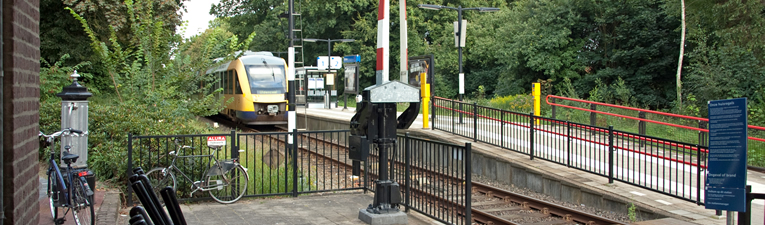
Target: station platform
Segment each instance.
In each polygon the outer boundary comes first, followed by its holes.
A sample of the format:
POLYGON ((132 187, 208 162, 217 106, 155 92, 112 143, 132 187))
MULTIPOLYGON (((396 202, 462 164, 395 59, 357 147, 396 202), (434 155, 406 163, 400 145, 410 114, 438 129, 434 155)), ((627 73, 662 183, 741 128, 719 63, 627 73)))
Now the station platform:
MULTIPOLYGON (((543 177, 547 183, 558 182, 560 186, 572 186, 565 189, 578 189, 569 194, 580 196, 576 200, 578 204, 613 210, 619 212, 627 212, 627 204, 634 204, 639 210, 638 217, 672 218, 696 224, 714 224, 721 225, 726 224, 725 211, 721 216, 717 216, 715 210, 710 210, 701 205, 629 184, 616 181, 612 184, 608 184, 608 178, 564 166, 543 160, 530 160, 529 156, 481 142, 475 142, 470 138, 454 135, 448 132, 430 129, 423 129, 421 114, 408 130, 399 130, 398 133, 407 132, 416 137, 424 137, 454 144, 463 144, 471 141, 474 155, 473 159, 473 173, 491 178, 511 185, 514 179, 508 174, 520 169, 536 175, 528 175, 528 180, 532 177, 543 177)), ((297 107, 297 128, 311 130, 326 130, 349 129, 349 121, 355 113, 355 108, 309 108, 297 107)), ((747 180, 748 185, 752 185, 752 193, 765 193, 765 174, 757 172, 749 171, 747 180)), ((753 200, 752 205, 752 211, 751 224, 765 224, 764 200, 753 200)))

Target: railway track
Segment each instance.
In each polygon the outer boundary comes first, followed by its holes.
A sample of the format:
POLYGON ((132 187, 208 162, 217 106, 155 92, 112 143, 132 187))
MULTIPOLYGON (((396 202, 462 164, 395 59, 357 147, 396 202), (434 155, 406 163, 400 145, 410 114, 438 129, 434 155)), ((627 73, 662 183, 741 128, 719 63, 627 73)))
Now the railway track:
MULTIPOLYGON (((471 201, 471 216, 473 224, 497 224, 517 225, 528 224, 541 225, 582 224, 592 225, 599 224, 625 224, 622 222, 613 220, 548 202, 517 194, 476 182, 472 182, 471 201)), ((410 165, 412 176, 419 178, 410 184, 400 184, 402 189, 408 189, 411 197, 433 205, 445 212, 456 212, 463 217, 466 206, 456 203, 465 196, 455 195, 448 196, 435 194, 446 189, 458 189, 464 185, 464 180, 450 175, 415 166, 410 165)), ((333 137, 300 135, 296 144, 301 154, 316 161, 321 160, 328 166, 350 174, 351 165, 347 155, 348 147, 337 143, 338 139, 333 137), (331 151, 320 154, 315 149, 331 149, 331 151), (305 146, 300 143, 311 143, 305 146)), ((391 177, 404 177, 400 173, 404 167, 403 162, 393 161, 397 174, 391 177)), ((371 180, 377 179, 376 169, 370 168, 367 172, 371 180)), ((276 138, 271 140, 282 148, 286 144, 283 139, 276 138)), ((249 127, 238 127, 247 132, 262 132, 249 127)), ((268 132, 286 132, 284 129, 268 129, 268 132)), ((376 161, 378 156, 370 153, 370 161, 376 161)))

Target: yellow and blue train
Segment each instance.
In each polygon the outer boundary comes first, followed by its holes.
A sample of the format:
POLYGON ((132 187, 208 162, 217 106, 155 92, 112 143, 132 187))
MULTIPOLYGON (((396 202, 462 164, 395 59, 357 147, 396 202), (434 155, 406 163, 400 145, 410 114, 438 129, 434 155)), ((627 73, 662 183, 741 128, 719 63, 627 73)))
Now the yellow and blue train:
POLYGON ((217 67, 208 70, 206 74, 219 77, 219 82, 214 85, 214 89, 223 87, 224 100, 233 99, 231 103, 227 104, 221 113, 235 121, 250 125, 270 125, 287 124, 287 101, 285 97, 288 83, 286 76, 287 66, 283 58, 273 56, 271 52, 253 52, 247 51, 239 58, 224 63, 217 67))

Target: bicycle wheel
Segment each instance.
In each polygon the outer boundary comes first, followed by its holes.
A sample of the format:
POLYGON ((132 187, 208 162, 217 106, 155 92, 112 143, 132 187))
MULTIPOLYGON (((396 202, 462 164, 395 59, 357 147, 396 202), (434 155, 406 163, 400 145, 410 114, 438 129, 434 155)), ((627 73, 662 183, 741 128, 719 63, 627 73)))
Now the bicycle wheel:
POLYGON ((164 201, 159 191, 166 187, 170 186, 173 190, 177 190, 176 187, 176 178, 172 172, 168 169, 167 171, 165 167, 158 167, 152 169, 145 174, 149 180, 154 193, 155 193, 161 205, 164 205, 164 201))
POLYGON ((75 224, 82 225, 95 225, 95 218, 93 196, 86 196, 85 186, 80 179, 74 179, 72 187, 72 208, 75 224))
POLYGON ((229 183, 225 183, 222 175, 207 176, 206 183, 206 188, 212 188, 209 192, 210 196, 215 200, 220 203, 226 204, 235 202, 241 198, 245 194, 249 181, 249 177, 245 169, 241 165, 237 165, 235 168, 225 173, 225 176, 229 179, 229 183))
POLYGON ((57 181, 55 177, 55 173, 53 172, 49 172, 48 177, 47 194, 49 199, 49 203, 52 217, 54 222, 56 221, 58 214, 58 207, 54 204, 58 199, 58 194, 55 188, 56 188, 57 181))

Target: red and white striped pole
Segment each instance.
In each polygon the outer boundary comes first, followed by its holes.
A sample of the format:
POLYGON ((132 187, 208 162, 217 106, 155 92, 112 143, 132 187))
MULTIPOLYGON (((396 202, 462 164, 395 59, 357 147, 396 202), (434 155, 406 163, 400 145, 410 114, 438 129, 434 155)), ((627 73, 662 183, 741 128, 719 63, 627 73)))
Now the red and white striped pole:
POLYGON ((400 81, 408 84, 408 49, 407 38, 408 40, 407 31, 406 4, 406 0, 400 0, 399 3, 400 31, 400 81))
POLYGON ((390 16, 389 14, 390 4, 389 0, 379 0, 378 17, 378 26, 377 41, 376 64, 376 84, 381 85, 389 80, 389 44, 390 16))

